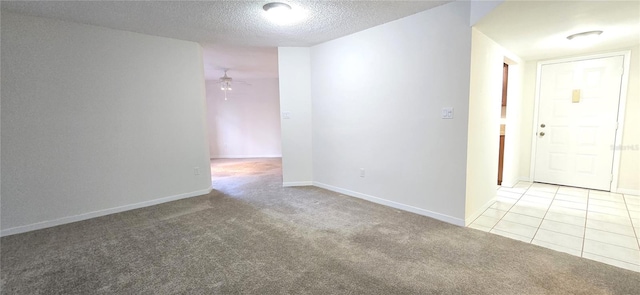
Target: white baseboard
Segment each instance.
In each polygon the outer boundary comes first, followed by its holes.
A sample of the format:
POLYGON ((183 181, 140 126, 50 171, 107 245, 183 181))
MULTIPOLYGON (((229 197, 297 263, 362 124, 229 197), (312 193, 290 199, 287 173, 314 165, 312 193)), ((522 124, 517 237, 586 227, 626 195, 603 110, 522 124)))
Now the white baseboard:
POLYGON ((479 210, 478 210, 467 218, 465 220, 465 226, 468 226, 483 213, 496 201, 496 198, 494 196, 492 199, 487 202, 482 206, 481 206, 479 210))
POLYGON ((503 180, 501 186, 508 187, 512 188, 512 187, 516 185, 519 180, 517 179, 509 181, 507 181, 503 180))
POLYGON ((519 179, 519 181, 532 182, 532 179, 529 177, 519 177, 518 181, 519 179))
POLYGON ((280 154, 270 154, 266 155, 220 155, 210 156, 212 160, 213 159, 243 159, 264 158, 280 158, 283 156, 280 154))
POLYGON ((337 187, 314 181, 312 185, 322 188, 350 196, 366 200, 375 203, 383 205, 401 210, 410 212, 429 217, 442 221, 456 225, 461 226, 465 226, 465 223, 463 219, 457 218, 443 214, 423 209, 400 203, 380 198, 357 192, 337 187))
POLYGON ((619 193, 631 195, 640 196, 640 190, 635 189, 631 189, 619 188, 614 192, 619 193))
POLYGON ((311 181, 302 181, 298 182, 283 182, 282 186, 284 187, 288 187, 305 186, 312 186, 313 184, 313 182, 311 181))
POLYGON ((89 219, 112 214, 150 206, 168 202, 202 195, 210 193, 212 191, 212 187, 192 192, 185 193, 161 198, 112 208, 90 212, 72 216, 65 217, 53 220, 45 221, 23 226, 20 226, 2 230, 0 232, 1 237, 37 230, 56 226, 89 219))

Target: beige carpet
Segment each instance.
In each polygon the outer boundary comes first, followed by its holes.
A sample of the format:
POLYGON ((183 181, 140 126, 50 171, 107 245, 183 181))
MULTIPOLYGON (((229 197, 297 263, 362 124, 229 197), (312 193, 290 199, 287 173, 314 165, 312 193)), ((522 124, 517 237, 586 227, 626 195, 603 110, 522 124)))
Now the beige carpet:
POLYGON ((455 226, 424 217, 315 188, 281 188, 280 159, 270 160, 222 160, 215 163, 214 190, 211 194, 38 231, 1 238, 1 286, 3 294, 472 294, 639 294, 640 274, 630 271, 479 231, 455 226))

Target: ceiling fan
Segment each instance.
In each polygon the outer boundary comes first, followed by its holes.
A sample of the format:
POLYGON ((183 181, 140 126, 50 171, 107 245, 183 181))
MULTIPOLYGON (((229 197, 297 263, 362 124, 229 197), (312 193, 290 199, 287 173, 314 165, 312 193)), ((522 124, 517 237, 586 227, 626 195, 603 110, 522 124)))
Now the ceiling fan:
MULTIPOLYGON (((224 70, 224 74, 221 78, 220 76, 218 83, 220 84, 220 89, 224 92, 225 96, 225 100, 227 100, 227 91, 232 91, 232 82, 234 82, 234 80, 226 74, 229 69, 222 69, 224 70)), ((248 83, 243 81, 237 80, 235 80, 236 83, 239 83, 247 85, 252 85, 248 83)))

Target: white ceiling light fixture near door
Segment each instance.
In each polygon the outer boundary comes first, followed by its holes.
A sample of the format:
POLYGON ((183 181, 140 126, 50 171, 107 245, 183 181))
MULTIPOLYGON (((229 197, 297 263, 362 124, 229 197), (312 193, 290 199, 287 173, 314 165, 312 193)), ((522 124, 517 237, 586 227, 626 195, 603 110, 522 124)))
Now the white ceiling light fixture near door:
POLYGON ((294 24, 306 18, 306 12, 300 7, 295 7, 295 9, 290 5, 285 3, 279 2, 272 2, 264 5, 263 8, 265 12, 265 16, 273 23, 279 25, 289 25, 294 24))
POLYGON ((592 45, 596 43, 598 39, 603 32, 604 31, 598 30, 594 30, 592 31, 587 31, 574 34, 567 36, 566 39, 570 41, 571 46, 582 47, 587 47, 592 45))
POLYGON ((603 33, 603 31, 597 30, 593 31, 588 31, 574 34, 567 36, 567 39, 570 40, 579 40, 590 39, 594 39, 603 33))
POLYGON ((558 57, 582 55, 588 52, 604 52, 617 50, 623 48, 631 48, 637 45, 640 39, 640 1, 519 1, 509 0, 502 3, 476 24, 477 29, 497 43, 514 54, 525 60, 544 60, 558 57), (600 30, 604 32, 595 39, 598 41, 583 45, 579 39, 568 40, 567 36, 574 34, 594 30, 600 30))

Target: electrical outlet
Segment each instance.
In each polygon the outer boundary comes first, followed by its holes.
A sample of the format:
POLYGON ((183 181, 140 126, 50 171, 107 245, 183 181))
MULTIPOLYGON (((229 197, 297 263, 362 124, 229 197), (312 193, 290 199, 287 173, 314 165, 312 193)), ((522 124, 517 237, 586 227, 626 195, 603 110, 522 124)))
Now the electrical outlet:
POLYGON ((365 175, 365 170, 364 168, 360 168, 360 177, 363 177, 364 179, 365 175))
POLYGON ((291 119, 291 113, 289 112, 282 112, 282 119, 291 119))
POLYGON ((200 171, 199 167, 194 167, 194 175, 200 175, 200 171))

